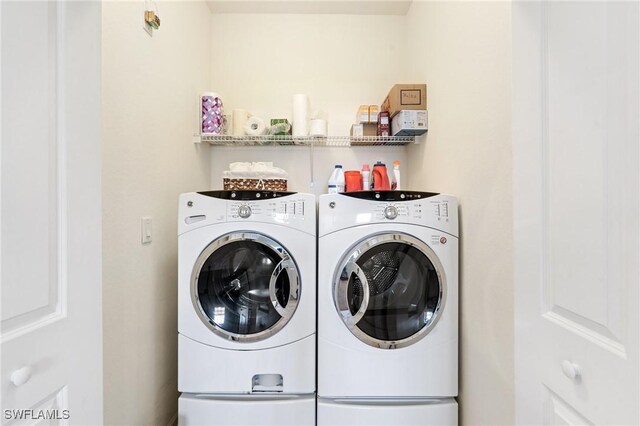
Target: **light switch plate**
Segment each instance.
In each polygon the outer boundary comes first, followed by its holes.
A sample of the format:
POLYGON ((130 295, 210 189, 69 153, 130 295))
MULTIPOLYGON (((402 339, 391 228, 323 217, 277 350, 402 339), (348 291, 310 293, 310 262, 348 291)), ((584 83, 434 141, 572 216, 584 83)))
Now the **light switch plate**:
POLYGON ((142 244, 150 244, 152 241, 152 217, 141 217, 141 240, 142 244))

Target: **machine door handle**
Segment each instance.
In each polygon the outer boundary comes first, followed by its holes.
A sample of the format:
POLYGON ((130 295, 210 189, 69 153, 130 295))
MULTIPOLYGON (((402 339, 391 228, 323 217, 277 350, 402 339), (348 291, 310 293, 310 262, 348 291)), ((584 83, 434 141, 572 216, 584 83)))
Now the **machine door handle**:
POLYGON ((298 277, 293 260, 286 254, 281 261, 275 267, 270 278, 269 287, 269 294, 271 303, 279 315, 287 320, 292 316, 295 309, 295 303, 290 303, 298 298, 298 277), (289 293, 289 298, 285 306, 282 306, 279 302, 276 295, 276 290, 277 280, 283 271, 287 273, 289 277, 289 284, 290 288, 289 293))
POLYGON ((14 386, 18 387, 23 385, 28 382, 31 377, 33 370, 32 366, 26 366, 12 372, 10 378, 11 382, 14 386))

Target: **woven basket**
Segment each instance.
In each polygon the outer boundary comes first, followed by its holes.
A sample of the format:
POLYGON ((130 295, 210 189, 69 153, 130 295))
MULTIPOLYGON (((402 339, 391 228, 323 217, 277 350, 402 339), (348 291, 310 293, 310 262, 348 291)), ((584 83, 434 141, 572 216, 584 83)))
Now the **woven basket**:
POLYGON ((287 179, 259 179, 249 178, 245 179, 233 178, 223 178, 223 186, 224 190, 258 190, 281 191, 287 191, 287 179))

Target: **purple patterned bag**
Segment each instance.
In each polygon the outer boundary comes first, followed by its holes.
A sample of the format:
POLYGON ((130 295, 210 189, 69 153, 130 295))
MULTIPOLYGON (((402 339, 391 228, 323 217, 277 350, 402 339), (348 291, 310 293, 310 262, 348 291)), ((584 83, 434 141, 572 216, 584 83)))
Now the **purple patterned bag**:
POLYGON ((215 93, 204 93, 200 96, 201 104, 201 131, 202 135, 219 135, 223 133, 224 124, 223 103, 219 95, 215 93))

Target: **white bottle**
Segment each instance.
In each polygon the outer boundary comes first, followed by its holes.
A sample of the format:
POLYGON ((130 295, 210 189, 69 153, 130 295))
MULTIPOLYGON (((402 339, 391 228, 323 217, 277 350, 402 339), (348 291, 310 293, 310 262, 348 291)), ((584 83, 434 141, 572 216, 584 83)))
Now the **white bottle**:
POLYGON ((364 164, 362 168, 361 173, 363 180, 363 188, 361 188, 365 191, 369 191, 370 189, 370 171, 369 166, 368 164, 364 164))
POLYGON ((394 169, 393 170, 393 175, 391 189, 394 190, 399 190, 401 189, 400 178, 400 162, 397 160, 393 162, 394 169))
POLYGON ((344 193, 346 190, 345 176, 341 165, 337 165, 336 167, 340 167, 336 170, 338 170, 337 183, 337 188, 339 193, 344 193))
POLYGON ((335 168, 328 181, 328 194, 335 193, 341 193, 345 191, 345 182, 344 173, 341 165, 336 165, 335 168))

